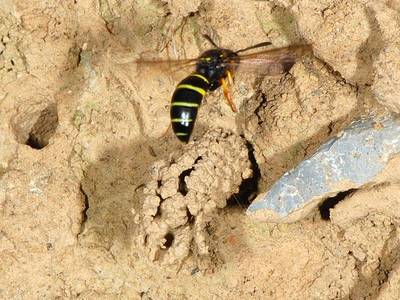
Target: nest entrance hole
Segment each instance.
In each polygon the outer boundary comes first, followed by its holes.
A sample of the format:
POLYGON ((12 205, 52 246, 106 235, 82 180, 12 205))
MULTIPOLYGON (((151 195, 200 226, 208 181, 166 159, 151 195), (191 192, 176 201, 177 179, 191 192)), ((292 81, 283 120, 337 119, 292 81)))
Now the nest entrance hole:
POLYGON ((178 192, 179 192, 184 196, 186 196, 188 192, 188 189, 186 184, 185 179, 188 175, 189 177, 191 173, 195 168, 195 165, 203 158, 200 156, 194 161, 193 166, 192 168, 185 170, 179 175, 179 179, 178 192))
POLYGON ((34 149, 41 150, 49 144, 49 140, 52 138, 55 133, 59 123, 58 116, 58 112, 57 105, 53 103, 38 112, 22 114, 17 117, 17 120, 14 120, 12 125, 16 138, 19 143, 27 145, 34 149))
POLYGON ((257 162, 254 153, 254 149, 252 145, 249 141, 246 141, 246 146, 248 150, 248 155, 251 165, 253 175, 249 178, 243 180, 239 187, 239 192, 231 196, 227 201, 227 207, 239 207, 243 209, 247 209, 247 208, 257 195, 258 191, 258 185, 261 177, 261 173, 257 162))
POLYGON ((168 233, 164 236, 165 242, 163 244, 166 249, 170 248, 171 247, 173 243, 175 238, 173 234, 173 233, 170 232, 168 233))

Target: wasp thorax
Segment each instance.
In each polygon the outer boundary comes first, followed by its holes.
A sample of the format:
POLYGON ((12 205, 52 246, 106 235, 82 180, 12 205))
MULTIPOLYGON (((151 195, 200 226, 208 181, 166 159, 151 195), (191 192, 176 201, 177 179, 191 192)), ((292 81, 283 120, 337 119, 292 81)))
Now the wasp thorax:
POLYGON ((230 50, 226 49, 212 49, 204 52, 199 58, 199 60, 196 66, 196 71, 204 76, 209 80, 210 84, 210 90, 214 90, 218 88, 221 84, 221 79, 227 77, 227 71, 235 71, 231 69, 236 67, 236 66, 239 61, 239 56, 234 52, 230 50))

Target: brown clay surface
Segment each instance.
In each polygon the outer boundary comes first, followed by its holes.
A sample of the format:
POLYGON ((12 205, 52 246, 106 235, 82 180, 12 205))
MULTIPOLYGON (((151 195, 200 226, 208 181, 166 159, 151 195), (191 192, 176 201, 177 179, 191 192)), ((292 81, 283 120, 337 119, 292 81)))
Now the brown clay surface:
POLYGON ((286 171, 311 154, 318 146, 359 116, 373 112, 400 112, 399 23, 400 1, 338 0, 334 1, 300 0, 289 1, 155 0, 123 1, 111 0, 48 1, 1 0, 0 8, 0 299, 73 298, 98 299, 400 299, 400 174, 396 157, 384 171, 382 183, 354 191, 332 209, 329 220, 323 220, 316 210, 308 218, 293 224, 261 224, 245 216, 243 197, 254 199, 254 176, 258 178, 259 190, 266 190, 286 171), (139 68, 133 61, 141 56, 176 59, 195 57, 210 46, 203 37, 204 32, 213 37, 218 44, 234 50, 267 40, 277 47, 300 43, 312 44, 314 54, 305 56, 285 76, 263 77, 249 72, 237 74, 233 97, 240 112, 233 114, 219 90, 208 94, 200 110, 191 144, 184 146, 175 139, 169 128, 169 101, 176 84, 189 70, 173 72, 165 66, 139 68))

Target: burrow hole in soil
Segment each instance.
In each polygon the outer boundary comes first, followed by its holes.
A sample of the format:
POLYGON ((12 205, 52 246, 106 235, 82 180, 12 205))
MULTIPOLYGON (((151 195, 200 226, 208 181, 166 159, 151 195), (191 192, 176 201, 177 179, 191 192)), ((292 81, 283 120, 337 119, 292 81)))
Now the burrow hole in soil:
POLYGON ((166 234, 164 238, 165 238, 165 241, 163 245, 167 248, 166 249, 170 248, 172 246, 174 239, 174 235, 170 232, 166 234))
POLYGON ((34 149, 41 150, 49 144, 49 141, 55 133, 59 123, 58 118, 58 111, 57 106, 54 102, 45 108, 39 112, 29 113, 25 115, 18 116, 18 120, 13 122, 12 126, 18 142, 29 146, 34 149))
POLYGON ((191 173, 195 168, 195 166, 202 158, 200 155, 194 162, 192 168, 185 170, 179 175, 179 179, 178 192, 179 192, 184 196, 186 196, 188 192, 188 189, 186 184, 185 179, 188 175, 189 177, 191 173))
POLYGON ((38 119, 30 130, 26 144, 35 149, 41 149, 47 146, 51 137, 53 136, 57 128, 58 124, 58 114, 57 107, 54 103, 43 110, 41 112, 38 119))
POLYGON ((246 146, 248 150, 248 156, 251 163, 251 168, 254 174, 250 178, 243 180, 239 187, 239 192, 231 196, 227 201, 227 207, 229 208, 238 207, 242 209, 246 209, 251 203, 257 195, 258 191, 258 186, 261 175, 259 167, 254 155, 254 148, 250 142, 246 141, 246 146))
POLYGON ((350 190, 340 192, 336 195, 328 198, 322 202, 319 207, 319 212, 321 216, 322 219, 327 221, 330 220, 330 209, 334 208, 337 204, 356 191, 356 189, 348 189, 350 190))

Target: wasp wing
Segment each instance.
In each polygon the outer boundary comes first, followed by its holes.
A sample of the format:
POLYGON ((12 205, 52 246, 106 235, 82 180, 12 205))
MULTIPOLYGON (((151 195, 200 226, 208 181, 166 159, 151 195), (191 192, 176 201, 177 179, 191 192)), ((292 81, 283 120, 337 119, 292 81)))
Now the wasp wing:
POLYGON ((312 49, 310 45, 296 45, 292 46, 261 51, 255 53, 240 55, 240 61, 236 61, 229 63, 232 69, 238 68, 239 72, 250 72, 263 75, 269 75, 271 76, 281 74, 289 71, 296 61, 308 53, 311 53, 312 49))
POLYGON ((196 64, 199 58, 185 59, 162 59, 155 57, 147 53, 143 53, 145 54, 141 54, 139 58, 132 58, 132 56, 125 56, 120 57, 116 56, 113 57, 113 62, 118 65, 122 68, 129 69, 133 69, 135 73, 141 76, 160 77, 172 76, 175 79, 179 78, 183 76, 192 70, 196 64))

